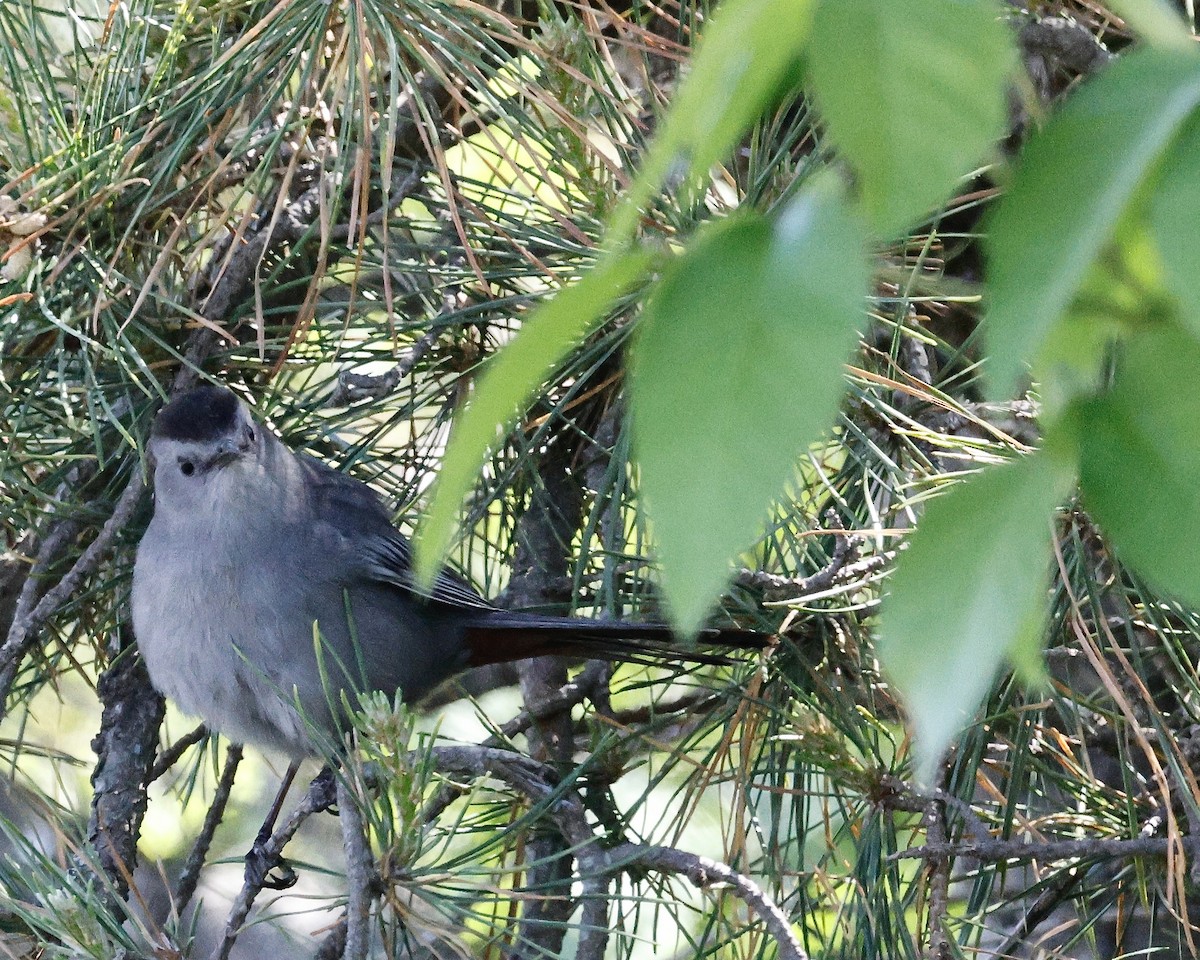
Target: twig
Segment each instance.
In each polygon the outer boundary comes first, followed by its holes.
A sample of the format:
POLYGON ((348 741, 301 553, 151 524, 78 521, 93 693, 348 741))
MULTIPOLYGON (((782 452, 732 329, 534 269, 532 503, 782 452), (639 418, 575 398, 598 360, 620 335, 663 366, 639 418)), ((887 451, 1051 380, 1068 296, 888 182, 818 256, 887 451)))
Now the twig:
MULTIPOLYGON (((927 956, 932 960, 950 960, 951 954, 950 945, 943 924, 947 913, 950 870, 950 858, 935 855, 926 860, 930 876, 927 915, 927 937, 928 945, 927 956)), ((932 800, 927 804, 924 816, 926 835, 932 845, 940 845, 946 842, 946 822, 942 805, 936 800, 932 800)))
POLYGON ((1002 947, 992 954, 997 957, 1008 957, 1017 955, 1018 948, 1024 946, 1035 929, 1040 925, 1075 892, 1087 871, 1078 865, 1063 871, 1051 884, 1024 913, 1016 928, 1009 936, 1002 947))
POLYGON ((337 777, 337 797, 346 863, 346 876, 348 888, 348 898, 346 914, 347 929, 343 956, 345 960, 366 960, 369 947, 369 920, 375 882, 374 862, 368 846, 358 799, 344 777, 337 777))
POLYGON ((332 407, 346 406, 364 399, 378 400, 390 393, 432 348, 442 331, 440 326, 435 325, 405 352, 404 356, 393 368, 382 374, 376 375, 356 373, 350 370, 339 371, 336 387, 324 405, 332 407))
POLYGON ((584 910, 577 956, 589 960, 601 957, 610 931, 607 919, 609 882, 614 874, 640 868, 683 875, 703 889, 718 884, 730 886, 761 918, 778 945, 782 960, 806 960, 806 956, 785 914, 755 882, 724 864, 672 848, 625 843, 605 852, 588 821, 585 807, 577 794, 555 783, 553 769, 521 754, 502 749, 479 746, 434 747, 429 756, 439 772, 473 777, 494 776, 538 803, 547 803, 547 813, 579 862, 584 910))
MULTIPOLYGON (((176 886, 174 898, 174 906, 177 913, 182 914, 195 892, 201 871, 217 827, 222 820, 231 792, 236 772, 243 755, 243 747, 239 744, 230 744, 224 766, 200 832, 193 846, 176 886)), ((203 726, 192 734, 206 732, 203 726)))
MULTIPOLYGON (((410 196, 413 189, 421 180, 428 168, 428 164, 422 163, 416 165, 400 180, 397 176, 398 171, 393 172, 393 182, 388 197, 388 203, 371 211, 363 221, 364 225, 374 225, 382 222, 410 196)), ((330 229, 331 239, 344 240, 349 238, 349 224, 340 224, 330 229)))
POLYGON ((894 775, 886 774, 879 778, 873 801, 883 808, 924 814, 931 800, 935 800, 961 815, 966 829, 973 839, 986 840, 992 838, 989 829, 968 802, 940 788, 931 793, 917 791, 904 781, 894 775))
MULTIPOLYGON (((94 571, 140 505, 144 487, 140 473, 135 473, 120 496, 112 513, 97 536, 58 583, 44 593, 35 605, 19 603, 5 642, 0 649, 0 720, 4 717, 11 688, 25 655, 33 644, 37 632, 46 620, 68 600, 83 580, 94 571)), ((49 556, 57 552, 74 533, 64 528, 72 521, 68 521, 50 535, 39 554, 49 556)), ((22 601, 27 597, 26 590, 36 590, 32 575, 22 591, 22 601)))
POLYGON ((705 690, 698 690, 680 696, 670 701, 650 704, 618 711, 610 714, 611 719, 619 725, 626 726, 648 722, 653 719, 686 712, 690 716, 702 716, 725 701, 724 697, 705 690))
POLYGON ((38 544, 37 530, 27 530, 11 548, 0 555, 0 635, 7 636, 21 596, 27 588, 37 558, 32 555, 38 544))
MULTIPOLYGON (((608 913, 608 888, 613 869, 610 865, 608 853, 601 846, 589 823, 584 803, 577 794, 558 785, 554 771, 548 766, 511 751, 485 747, 438 747, 431 752, 435 768, 445 773, 457 773, 475 777, 490 775, 507 783, 536 803, 548 803, 547 814, 579 863, 581 879, 581 897, 584 902, 583 920, 576 952, 577 960, 599 960, 603 957, 609 934, 608 913)), ((542 956, 540 942, 522 941, 533 956, 542 956)), ((560 931, 565 935, 567 913, 560 931)))
POLYGON ((734 580, 739 586, 765 590, 770 601, 797 600, 807 595, 822 592, 841 579, 847 566, 857 560, 863 537, 860 533, 846 531, 840 519, 834 511, 830 510, 825 515, 826 531, 837 536, 834 552, 828 563, 812 575, 802 578, 793 578, 747 569, 739 570, 734 580))
POLYGON ((147 785, 163 776, 182 756, 189 748, 204 739, 209 733, 207 725, 201 724, 179 739, 169 747, 160 751, 148 775, 147 785))
POLYGON ((319 946, 313 960, 341 960, 346 947, 347 935, 347 918, 343 915, 329 930, 319 946))
POLYGON ((1024 839, 976 839, 936 844, 930 843, 891 854, 888 860, 940 857, 967 857, 988 862, 1022 861, 1035 860, 1048 862, 1081 859, 1122 859, 1146 856, 1167 856, 1172 847, 1178 848, 1180 843, 1195 856, 1200 854, 1200 837, 1177 837, 1097 838, 1069 840, 1035 841, 1024 839))
POLYGON ((807 960, 807 956, 793 930, 788 918, 779 907, 754 881, 725 864, 710 859, 673 848, 625 843, 609 852, 610 869, 628 871, 631 867, 647 869, 684 876, 702 890, 719 884, 730 887, 762 920, 778 946, 778 956, 783 960, 807 960))
MULTIPOLYGON (((327 808, 329 801, 327 785, 320 782, 321 778, 316 778, 299 805, 286 820, 263 844, 261 850, 265 858, 276 858, 308 817, 327 808)), ((227 918, 225 931, 221 941, 211 955, 212 960, 227 960, 257 896, 262 889, 261 885, 244 882, 231 908, 227 918)))
MULTIPOLYGON (((547 716, 567 710, 591 696, 599 675, 604 673, 605 661, 590 661, 575 680, 563 685, 553 696, 546 697, 532 709, 523 710, 501 726, 500 730, 483 741, 479 746, 487 748, 502 748, 511 738, 524 731, 535 721, 547 716)), ((418 822, 426 823, 436 818, 456 799, 466 793, 469 788, 460 784, 446 783, 426 802, 418 822)))
MULTIPOLYGON (((442 773, 467 775, 472 777, 493 776, 515 788, 537 802, 544 802, 559 791, 555 773, 551 767, 512 750, 470 745, 434 747, 428 754, 436 770, 442 773)), ((578 798, 568 791, 562 793, 550 807, 548 814, 558 825, 566 840, 573 845, 587 846, 596 839, 587 823, 585 810, 578 798), (574 810, 579 816, 571 815, 574 810)), ((426 755, 413 754, 412 762, 416 763, 426 755)))
MULTIPOLYGON (((44 586, 43 577, 59 558, 66 547, 82 530, 82 516, 94 505, 90 505, 68 516, 60 518, 50 517, 49 532, 41 544, 31 566, 22 559, 14 561, 6 574, 6 588, 11 589, 10 584, 19 579, 20 584, 10 616, 6 617, 4 632, 7 637, 11 637, 14 625, 17 621, 28 617, 40 596, 40 588, 44 586)), ((0 649, 1 656, 5 649, 0 649)))

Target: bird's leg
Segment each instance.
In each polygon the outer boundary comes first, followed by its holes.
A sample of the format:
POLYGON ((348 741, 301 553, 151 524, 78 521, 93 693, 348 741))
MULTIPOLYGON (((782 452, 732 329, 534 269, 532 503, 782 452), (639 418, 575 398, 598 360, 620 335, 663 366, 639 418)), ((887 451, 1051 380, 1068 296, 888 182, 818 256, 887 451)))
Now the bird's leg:
POLYGON ((287 794, 296 775, 300 761, 292 761, 287 770, 266 818, 250 850, 245 857, 245 882, 256 887, 280 890, 289 888, 295 884, 298 878, 293 868, 287 864, 278 851, 269 850, 269 843, 287 794), (279 868, 280 874, 272 877, 271 871, 279 868))
MULTIPOLYGON (((299 765, 298 761, 290 765, 264 823, 251 849, 246 855, 245 882, 259 888, 281 890, 293 886, 298 880, 297 874, 272 845, 273 833, 287 793, 294 779, 299 765), (272 870, 280 870, 277 876, 270 875, 272 870)), ((330 809, 336 804, 337 786, 332 768, 327 764, 313 781, 306 799, 304 815, 330 809)))
POLYGON ((314 793, 316 797, 314 805, 316 812, 329 811, 337 814, 337 783, 332 765, 326 764, 312 782, 310 788, 314 793), (320 793, 316 793, 319 789, 320 793))

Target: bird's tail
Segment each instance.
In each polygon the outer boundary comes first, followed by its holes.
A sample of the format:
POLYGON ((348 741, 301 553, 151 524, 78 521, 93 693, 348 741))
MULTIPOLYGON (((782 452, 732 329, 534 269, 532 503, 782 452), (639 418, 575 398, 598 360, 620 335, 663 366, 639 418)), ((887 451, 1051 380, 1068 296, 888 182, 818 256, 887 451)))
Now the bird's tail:
POLYGON ((580 618, 541 616, 498 611, 484 614, 466 628, 465 637, 470 667, 507 662, 545 655, 559 655, 601 659, 636 660, 680 660, 708 664, 728 664, 733 662, 727 655, 705 652, 703 648, 723 648, 731 650, 761 650, 770 644, 771 636, 749 630, 712 628, 701 631, 694 645, 679 640, 669 626, 661 624, 591 620, 580 618))

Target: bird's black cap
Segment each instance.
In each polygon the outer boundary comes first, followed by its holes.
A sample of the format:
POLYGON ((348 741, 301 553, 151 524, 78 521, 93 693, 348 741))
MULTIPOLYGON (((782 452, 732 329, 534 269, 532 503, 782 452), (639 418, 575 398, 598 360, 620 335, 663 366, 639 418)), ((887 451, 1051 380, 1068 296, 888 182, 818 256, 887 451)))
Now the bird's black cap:
POLYGON ((156 437, 185 442, 208 442, 226 435, 236 426, 238 401, 235 395, 226 388, 209 385, 202 385, 174 399, 161 410, 154 423, 152 435, 156 437))

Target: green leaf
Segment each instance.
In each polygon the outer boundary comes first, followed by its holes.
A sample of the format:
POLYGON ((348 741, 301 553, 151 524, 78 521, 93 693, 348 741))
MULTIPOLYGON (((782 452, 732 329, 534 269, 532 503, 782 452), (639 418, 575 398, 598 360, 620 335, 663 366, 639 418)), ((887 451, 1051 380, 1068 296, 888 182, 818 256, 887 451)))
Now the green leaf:
POLYGON ((1109 241, 1138 188, 1200 100, 1200 55, 1144 48, 1131 51, 1085 85, 1029 144, 1020 162, 1011 190, 999 203, 989 225, 987 243, 991 305, 988 316, 989 368, 992 394, 1002 395, 1013 389, 1025 364, 1032 361, 1053 327, 1067 309, 1088 272, 1109 241))
POLYGON ((655 257, 651 253, 628 251, 602 258, 578 283, 561 291, 531 314, 516 337, 489 362, 476 387, 473 399, 457 419, 437 480, 433 485, 429 506, 418 528, 414 546, 414 571, 418 583, 427 588, 440 569, 457 525, 461 503, 477 481, 488 454, 564 356, 586 336, 612 302, 633 287, 644 275, 655 257))
POLYGON ((610 228, 613 244, 623 243, 634 234, 641 210, 681 161, 685 166, 681 173, 697 176, 724 159, 781 89, 798 60, 810 30, 813 0, 725 0, 706 29, 686 76, 676 92, 656 140, 644 158, 640 172, 611 221, 610 228))
POLYGON ((1080 396, 1092 394, 1106 379, 1112 343, 1119 338, 1122 328, 1117 322, 1102 322, 1095 316, 1081 316, 1073 311, 1067 313, 1050 331, 1038 354, 1034 367, 1043 417, 1052 418, 1070 409, 1080 396))
POLYGON ((1157 47, 1186 50, 1195 45, 1185 22, 1166 0, 1108 0, 1106 7, 1123 19, 1138 36, 1157 47))
POLYGON ((1029 675, 1030 637, 1040 637, 1046 612, 1052 548, 1051 513, 1067 494, 1073 479, 1068 459, 1043 450, 1010 463, 988 469, 928 504, 907 549, 901 556, 881 613, 881 629, 877 651, 883 669, 903 697, 916 738, 917 776, 929 784, 944 750, 977 709, 1005 657, 1014 658, 1029 675))
POLYGON ((1195 335, 1200 335, 1200 248, 1196 241, 1196 218, 1200 205, 1200 115, 1193 115, 1169 150, 1159 173, 1157 184, 1149 199, 1148 210, 1149 228, 1156 244, 1164 273, 1165 286, 1173 297, 1182 320, 1195 335))
POLYGON ((1200 541, 1200 396, 1195 375, 1200 368, 1200 345, 1180 329, 1163 326, 1127 341, 1111 393, 1081 407, 1081 479, 1085 505, 1111 538, 1119 556, 1158 589, 1200 606, 1200 566, 1197 562, 1197 545, 1200 541))
POLYGON ((842 365, 854 345, 863 314, 868 278, 861 230, 846 209, 834 177, 826 176, 806 189, 774 220, 744 211, 702 231, 663 278, 641 320, 631 363, 630 399, 635 453, 662 566, 666 606, 680 632, 694 634, 728 577, 732 559, 759 535, 771 504, 794 475, 797 455, 830 426, 844 388, 842 365))
POLYGON ((878 233, 891 237, 944 201, 958 180, 974 168, 1006 131, 1008 120, 1007 85, 1017 59, 1013 34, 1001 20, 998 5, 987 0, 825 0, 817 5, 808 62, 815 97, 831 138, 859 176, 863 205, 878 233))

